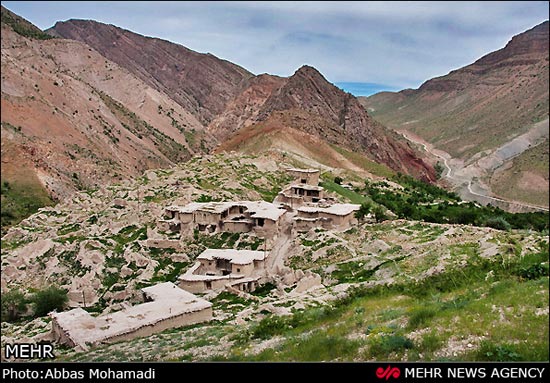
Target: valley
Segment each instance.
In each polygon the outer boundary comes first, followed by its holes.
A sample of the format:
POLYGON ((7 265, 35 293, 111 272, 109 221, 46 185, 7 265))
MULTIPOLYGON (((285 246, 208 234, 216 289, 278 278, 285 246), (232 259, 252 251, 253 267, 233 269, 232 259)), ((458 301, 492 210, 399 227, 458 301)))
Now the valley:
MULTIPOLYGON (((374 118, 397 131, 405 131, 416 134, 415 140, 428 142, 443 153, 455 173, 451 180, 459 193, 466 199, 495 204, 511 210, 532 209, 548 209, 549 199, 547 157, 544 148, 548 141, 548 67, 549 23, 546 21, 529 30, 515 36, 501 49, 486 55, 469 65, 452 71, 446 75, 427 80, 417 89, 406 89, 399 92, 381 92, 367 98, 359 97, 361 103, 374 118), (536 158, 531 154, 531 166, 521 160, 522 152, 538 153, 536 158)), ((435 156, 434 161, 441 160, 435 156)))
MULTIPOLYGON (((523 211, 549 211, 545 207, 497 197, 492 193, 489 187, 480 180, 486 178, 488 174, 497 174, 505 169, 500 169, 505 162, 512 160, 531 148, 544 147, 548 141, 548 120, 545 120, 523 135, 502 146, 480 158, 475 163, 465 166, 463 161, 451 158, 450 154, 438 149, 434 149, 432 145, 421 138, 405 130, 400 131, 404 138, 420 146, 431 155, 438 159, 437 161, 443 164, 442 179, 449 182, 452 188, 458 192, 462 199, 469 201, 475 201, 484 205, 491 204, 505 210, 518 212, 523 211)), ((546 185, 543 180, 536 191, 544 193, 546 185)), ((526 184, 523 188, 528 187, 526 184)))
POLYGON ((2 226, 1 249, 1 360, 8 363, 4 345, 15 343, 52 343, 56 362, 282 362, 549 361, 549 227, 548 20, 514 37, 505 47, 447 75, 426 81, 419 89, 357 97, 333 85, 321 71, 304 61, 283 76, 255 72, 210 53, 200 53, 181 45, 94 20, 68 19, 43 30, 2 6, 1 177, 2 226))

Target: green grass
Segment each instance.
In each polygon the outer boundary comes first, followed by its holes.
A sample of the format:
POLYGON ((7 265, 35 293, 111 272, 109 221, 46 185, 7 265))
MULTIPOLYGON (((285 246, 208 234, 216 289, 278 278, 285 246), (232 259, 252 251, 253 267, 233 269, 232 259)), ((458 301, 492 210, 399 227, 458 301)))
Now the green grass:
POLYGON ((357 204, 361 204, 368 201, 368 198, 352 190, 350 190, 341 186, 332 181, 328 180, 324 180, 318 184, 323 187, 326 191, 335 193, 343 197, 352 203, 357 204))
POLYGON ((19 179, 1 177, 1 219, 2 235, 4 235, 8 228, 18 223, 29 216, 37 212, 39 208, 53 205, 53 201, 48 194, 35 175, 30 173, 24 173, 19 179))
POLYGON ((365 156, 359 153, 349 151, 338 146, 334 145, 329 145, 347 159, 356 165, 375 175, 386 178, 390 178, 391 176, 396 175, 394 171, 382 164, 377 163, 369 159, 365 156))

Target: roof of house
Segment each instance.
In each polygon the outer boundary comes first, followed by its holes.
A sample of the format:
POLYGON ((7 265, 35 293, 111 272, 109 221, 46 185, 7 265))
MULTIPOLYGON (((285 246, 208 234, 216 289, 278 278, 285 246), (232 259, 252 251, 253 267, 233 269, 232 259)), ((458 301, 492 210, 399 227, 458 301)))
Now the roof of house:
POLYGON ((317 169, 306 169, 292 168, 288 168, 287 171, 291 172, 308 173, 317 173, 320 171, 317 169))
POLYGON ((188 292, 181 289, 170 282, 166 282, 141 290, 154 301, 141 304, 113 313, 94 317, 80 307, 66 312, 53 313, 52 317, 73 341, 77 345, 86 347, 86 343, 96 343, 111 338, 136 331, 145 326, 149 326, 166 319, 188 313, 199 311, 211 307, 211 303, 188 292))
POLYGON ((204 211, 212 213, 219 214, 231 208, 237 206, 246 208, 248 212, 250 212, 252 218, 262 218, 274 220, 278 220, 286 211, 278 206, 268 202, 262 201, 238 201, 234 202, 214 202, 200 203, 194 202, 182 207, 172 206, 165 208, 170 211, 178 210, 181 213, 191 213, 197 211, 204 211))
POLYGON ((304 206, 297 208, 297 212, 312 213, 322 213, 334 215, 343 216, 350 214, 354 211, 359 210, 360 205, 354 204, 333 204, 332 206, 326 207, 308 206, 304 206))
POLYGON ((306 184, 293 184, 288 187, 290 188, 294 188, 308 190, 313 190, 320 191, 324 190, 323 187, 319 186, 312 185, 306 184))
POLYGON ((230 261, 230 263, 235 264, 242 265, 249 264, 256 260, 259 261, 264 260, 264 252, 262 251, 245 250, 225 249, 207 249, 197 257, 198 261, 202 259, 207 260, 222 259, 230 261))

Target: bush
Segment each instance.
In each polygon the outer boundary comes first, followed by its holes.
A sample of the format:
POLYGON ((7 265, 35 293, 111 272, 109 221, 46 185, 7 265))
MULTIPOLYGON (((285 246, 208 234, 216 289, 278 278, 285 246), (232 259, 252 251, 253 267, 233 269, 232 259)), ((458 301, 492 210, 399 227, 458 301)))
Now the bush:
POLYGON ((17 320, 20 316, 26 309, 27 301, 24 295, 19 289, 13 289, 2 295, 1 306, 1 317, 2 321, 7 321, 9 322, 17 320))
POLYGON ((384 358, 388 356, 391 352, 398 352, 406 349, 410 349, 414 348, 414 343, 409 339, 405 337, 400 335, 393 334, 391 335, 385 335, 374 338, 371 342, 369 349, 369 353, 371 357, 380 357, 384 358))
POLYGON ((363 202, 365 203, 362 203, 358 211, 356 211, 355 216, 355 218, 359 219, 363 219, 364 217, 370 213, 372 207, 372 203, 368 202, 363 202))
POLYGON ((485 225, 492 228, 509 231, 512 227, 511 226, 503 217, 499 216, 495 217, 491 217, 486 220, 485 225))
POLYGON ((50 312, 55 310, 62 311, 65 305, 68 301, 67 291, 63 289, 59 288, 55 286, 51 286, 39 291, 34 294, 31 300, 34 306, 34 314, 36 317, 45 316, 50 312))
POLYGON ((380 206, 377 206, 373 208, 373 213, 377 222, 381 222, 387 219, 388 217, 386 213, 385 209, 380 206))
POLYGON ((500 362, 513 361, 519 361, 523 360, 522 356, 517 352, 515 346, 506 344, 496 345, 487 341, 483 341, 477 353, 477 360, 488 361, 496 361, 500 362))
POLYGON ((334 183, 338 184, 339 186, 343 181, 343 179, 341 177, 337 176, 334 179, 334 183))
POLYGON ((408 327, 412 329, 417 328, 421 326, 425 326, 429 319, 433 318, 436 314, 435 309, 431 308, 421 308, 413 311, 410 316, 408 323, 408 327))

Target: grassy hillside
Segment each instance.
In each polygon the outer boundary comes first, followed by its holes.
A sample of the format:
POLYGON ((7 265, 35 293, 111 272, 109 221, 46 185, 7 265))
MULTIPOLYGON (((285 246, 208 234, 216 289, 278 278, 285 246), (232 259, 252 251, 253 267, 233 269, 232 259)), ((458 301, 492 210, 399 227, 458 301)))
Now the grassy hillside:
MULTIPOLYGON (((548 226, 543 224, 539 232, 529 229, 539 219, 502 216, 509 226, 503 230, 486 227, 490 222, 475 219, 499 212, 459 203, 454 195, 406 176, 396 176, 393 182, 369 182, 350 190, 334 182, 333 174, 325 173, 323 185, 343 202, 373 202, 403 215, 393 204, 401 200, 414 215, 378 222, 368 217, 345 232, 317 229, 292 235, 286 255, 284 272, 253 293, 254 297, 233 295, 225 292, 208 296, 213 305, 214 320, 208 323, 168 330, 152 336, 94 348, 84 353, 61 347, 55 349, 60 361, 188 361, 209 360, 344 361, 389 360, 548 360, 548 226), (471 224, 421 222, 410 218, 433 210, 440 217, 447 217, 447 210, 474 220, 471 224), (317 276, 323 284, 301 293, 298 287, 301 281, 287 277, 300 273, 317 276)), ((289 165, 283 155, 258 157, 224 154, 193 159, 168 170, 150 170, 133 184, 111 185, 100 190, 77 193, 72 199, 28 218, 10 238, 2 241, 2 276, 10 279, 7 288, 28 292, 54 282, 70 290, 95 284, 96 301, 87 300, 89 312, 115 311, 139 302, 139 289, 162 281, 175 281, 205 248, 261 249, 265 242, 251 234, 198 235, 183 239, 184 251, 149 248, 142 241, 154 235, 175 239, 174 234, 154 231, 165 206, 196 201, 269 199, 291 179, 283 171, 289 165)), ((49 317, 24 317, 15 323, 2 323, 2 343, 29 337, 39 339, 50 331, 49 317)))
MULTIPOLYGON (((2 137, 2 144, 1 194, 1 225, 2 235, 4 235, 9 227, 17 224, 22 220, 35 213, 41 207, 53 205, 53 202, 48 193, 36 175, 30 164, 25 158, 23 154, 7 137, 2 137), (16 161, 10 161, 7 159, 16 159, 16 161)), ((3 126, 10 125, 2 121, 3 126)))
POLYGON ((549 143, 548 139, 535 147, 531 148, 512 160, 510 165, 495 173, 491 179, 490 185, 494 193, 502 197, 509 199, 523 201, 537 205, 544 206, 548 204, 549 180, 549 172, 550 166, 549 157, 549 143))
MULTIPOLYGON (((307 307, 288 316, 276 316, 269 313, 252 318, 240 326, 233 326, 231 319, 244 309, 261 310, 259 303, 223 293, 213 301, 215 312, 223 311, 231 314, 225 319, 210 323, 169 330, 151 337, 97 348, 86 353, 77 353, 67 350, 61 352, 60 360, 79 361, 229 360, 234 361, 321 361, 416 360, 519 361, 548 360, 548 246, 542 243, 523 257, 516 257, 514 252, 488 259, 482 256, 474 243, 454 246, 450 254, 452 266, 427 275, 417 282, 413 276, 421 276, 436 260, 429 257, 418 257, 396 260, 379 268, 369 278, 370 282, 348 291, 345 297, 322 304, 297 297, 293 300, 278 300, 274 289, 267 292, 266 299, 278 307, 293 306, 295 301, 305 303, 307 307), (396 270, 401 276, 391 283, 381 283, 388 269, 396 270)), ((412 241, 426 244, 425 229, 435 226, 384 224, 366 226, 342 236, 344 240, 362 236, 388 238, 401 228, 408 230, 412 241)), ((519 240, 519 235, 495 234, 494 241, 503 244, 519 240)), ((326 283, 328 290, 335 288, 326 283)))

